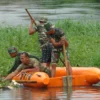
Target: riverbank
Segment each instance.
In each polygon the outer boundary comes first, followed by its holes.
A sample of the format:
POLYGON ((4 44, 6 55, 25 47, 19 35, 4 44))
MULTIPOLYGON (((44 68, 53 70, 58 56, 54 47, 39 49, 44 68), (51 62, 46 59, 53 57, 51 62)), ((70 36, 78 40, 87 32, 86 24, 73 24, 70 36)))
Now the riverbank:
MULTIPOLYGON (((69 46, 70 62, 72 66, 95 66, 99 67, 100 65, 100 54, 99 56, 100 48, 100 22, 92 21, 78 21, 74 22, 71 20, 63 20, 65 21, 60 21, 56 23, 56 27, 61 27, 59 28, 63 29, 66 34, 66 36, 69 42, 69 46)), ((38 56, 39 58, 41 55, 41 53, 39 45, 38 38, 37 34, 33 35, 30 36, 28 33, 28 26, 15 26, 17 27, 11 26, 6 26, 8 25, 4 26, 6 27, 0 26, 0 55, 1 53, 0 60, 0 74, 2 75, 6 75, 7 72, 11 67, 13 63, 14 59, 10 58, 10 57, 8 54, 7 49, 12 46, 16 46, 19 50, 20 51, 25 51, 30 52, 30 53, 38 56)), ((62 63, 59 63, 59 67, 61 64, 62 63)))

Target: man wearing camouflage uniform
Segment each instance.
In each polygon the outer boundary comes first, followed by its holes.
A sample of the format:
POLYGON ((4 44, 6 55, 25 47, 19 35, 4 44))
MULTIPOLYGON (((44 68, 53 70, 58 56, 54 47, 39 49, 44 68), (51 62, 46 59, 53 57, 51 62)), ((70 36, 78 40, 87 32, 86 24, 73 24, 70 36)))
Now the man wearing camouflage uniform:
POLYGON ((50 77, 51 75, 51 74, 50 70, 46 67, 41 66, 40 62, 35 59, 31 58, 29 58, 29 54, 25 52, 24 52, 20 54, 20 59, 22 63, 18 66, 16 70, 7 76, 4 80, 5 81, 6 80, 10 80, 11 79, 20 72, 22 72, 20 71, 25 72, 32 71, 33 73, 39 71, 47 73, 50 77), (22 70, 23 70, 24 71, 22 71, 22 70))
MULTIPOLYGON (((21 64, 20 55, 22 52, 18 52, 17 48, 15 47, 10 47, 9 49, 8 47, 8 52, 11 57, 14 58, 15 58, 15 59, 14 63, 12 67, 8 72, 8 74, 9 74, 16 70, 17 67, 21 64)), ((32 58, 33 58, 39 61, 39 58, 30 54, 29 53, 29 57, 32 58)))
MULTIPOLYGON (((54 28, 54 26, 50 23, 49 23, 45 25, 45 29, 47 30, 47 34, 49 35, 50 42, 52 43, 52 47, 51 58, 52 67, 51 72, 51 76, 54 77, 56 73, 56 69, 57 65, 60 55, 60 54, 63 50, 62 46, 63 48, 63 45, 64 43, 67 48, 68 46, 68 41, 66 40, 64 32, 60 29, 56 28, 54 28)), ((71 74, 71 70, 70 68, 70 72, 71 74)))
POLYGON ((40 43, 41 51, 42 49, 42 54, 41 61, 42 65, 46 67, 49 66, 51 59, 51 45, 49 41, 48 35, 45 33, 47 32, 44 26, 45 26, 46 23, 47 25, 47 18, 43 17, 42 16, 39 20, 39 24, 38 24, 33 28, 34 21, 31 20, 31 23, 29 29, 29 34, 31 35, 37 32, 38 34, 38 38, 40 43))

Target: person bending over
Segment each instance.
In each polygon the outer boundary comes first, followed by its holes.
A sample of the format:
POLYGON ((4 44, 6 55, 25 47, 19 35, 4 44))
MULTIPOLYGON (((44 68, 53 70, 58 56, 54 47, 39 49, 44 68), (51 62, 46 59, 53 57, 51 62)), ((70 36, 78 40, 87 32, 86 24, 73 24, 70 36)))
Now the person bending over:
MULTIPOLYGON (((8 52, 11 57, 14 58, 15 58, 15 59, 14 63, 12 67, 8 72, 8 74, 9 74, 16 70, 17 67, 21 64, 20 55, 22 52, 18 52, 18 49, 17 48, 13 46, 13 47, 8 48, 8 52)), ((29 57, 32 58, 33 58, 39 61, 39 58, 30 54, 29 53, 29 57)))
POLYGON ((41 71, 47 73, 50 77, 51 73, 50 71, 47 67, 41 66, 40 62, 35 59, 31 58, 29 58, 29 54, 26 52, 24 52, 20 54, 20 59, 22 63, 18 66, 16 70, 8 75, 4 80, 5 81, 6 80, 10 80, 16 75, 23 70, 23 72, 26 72, 31 70, 33 72, 41 71))

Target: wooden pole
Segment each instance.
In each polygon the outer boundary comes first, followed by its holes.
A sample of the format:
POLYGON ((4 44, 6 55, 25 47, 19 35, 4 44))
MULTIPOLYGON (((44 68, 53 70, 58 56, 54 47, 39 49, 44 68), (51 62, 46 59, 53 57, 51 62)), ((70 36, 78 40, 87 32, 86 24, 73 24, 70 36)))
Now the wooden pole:
POLYGON ((33 18, 27 9, 25 9, 31 20, 33 20, 34 24, 37 25, 34 18, 33 18))
POLYGON ((67 53, 65 46, 65 44, 63 44, 63 48, 64 58, 66 70, 67 76, 66 74, 67 78, 67 84, 68 88, 70 86, 72 86, 72 77, 70 76, 69 63, 68 65, 69 61, 68 63, 66 52, 67 53))

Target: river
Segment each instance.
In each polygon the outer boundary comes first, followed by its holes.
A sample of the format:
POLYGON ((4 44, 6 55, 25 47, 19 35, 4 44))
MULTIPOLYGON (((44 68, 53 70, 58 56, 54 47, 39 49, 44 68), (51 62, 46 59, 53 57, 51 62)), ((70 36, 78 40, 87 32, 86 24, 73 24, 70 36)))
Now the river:
POLYGON ((30 21, 30 20, 25 10, 25 8, 27 8, 35 19, 37 19, 41 16, 47 16, 50 21, 55 22, 59 20, 65 19, 80 20, 100 20, 100 0, 0 0, 0 24, 4 24, 17 25, 28 25, 30 21))
MULTIPOLYGON (((100 0, 0 0, 0 24, 17 25, 29 25, 30 21, 29 17, 24 9, 27 8, 35 19, 37 19, 41 16, 45 16, 48 17, 49 20, 55 23, 56 21, 64 19, 81 20, 95 20, 100 21, 100 0)), ((18 88, 10 90, 0 90, 0 100, 100 100, 100 87, 73 87, 72 92, 70 89, 68 90, 65 88, 51 88, 47 89, 23 88, 18 88)))
POLYGON ((67 88, 51 88, 45 89, 27 88, 17 88, 10 90, 0 90, 0 100, 100 100, 100 87, 73 87, 73 88, 68 90, 67 88))

